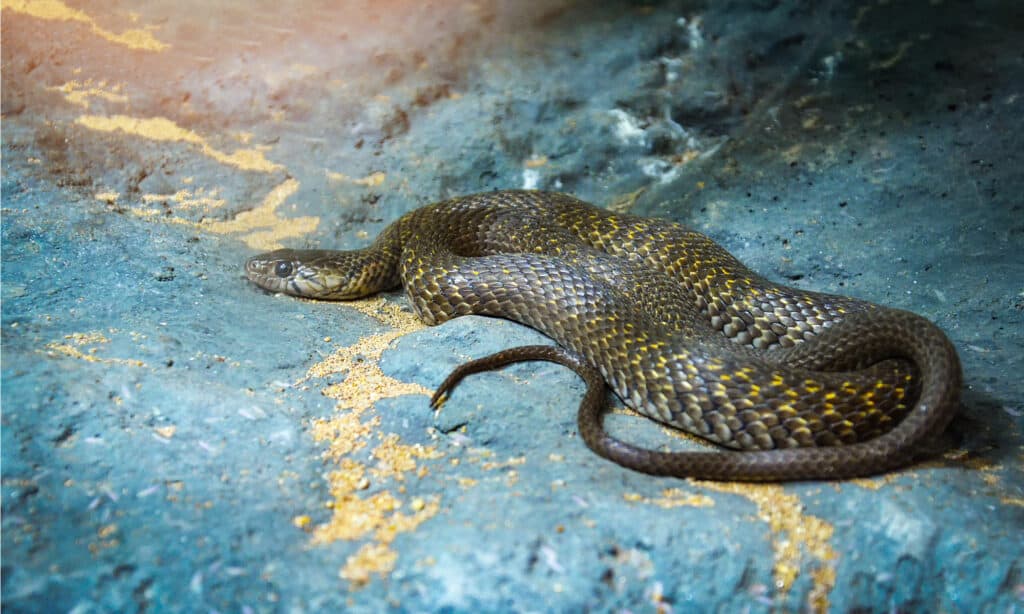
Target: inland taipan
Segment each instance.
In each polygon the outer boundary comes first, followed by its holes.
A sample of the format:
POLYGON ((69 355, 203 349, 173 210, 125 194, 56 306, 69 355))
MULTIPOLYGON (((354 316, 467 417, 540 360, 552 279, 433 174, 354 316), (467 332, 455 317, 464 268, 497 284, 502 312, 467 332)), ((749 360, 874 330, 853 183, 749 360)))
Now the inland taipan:
POLYGON ((847 297, 805 291, 776 284, 754 273, 708 237, 671 221, 612 213, 563 194, 532 191, 500 191, 455 198, 414 210, 389 225, 369 247, 354 251, 279 250, 255 257, 246 262, 247 278, 266 290, 317 299, 348 300, 403 286, 419 318, 432 325, 460 315, 476 314, 506 318, 542 331, 559 345, 517 347, 462 365, 439 387, 431 403, 437 405, 464 375, 522 360, 548 360, 570 366, 589 386, 579 409, 579 432, 589 447, 599 454, 632 469, 654 474, 714 479, 763 481, 842 478, 875 474, 911 463, 925 442, 945 429, 959 405, 961 370, 956 350, 940 329, 919 315, 847 297), (606 433, 601 422, 606 401, 605 382, 632 410, 733 450, 664 452, 634 446, 606 433))

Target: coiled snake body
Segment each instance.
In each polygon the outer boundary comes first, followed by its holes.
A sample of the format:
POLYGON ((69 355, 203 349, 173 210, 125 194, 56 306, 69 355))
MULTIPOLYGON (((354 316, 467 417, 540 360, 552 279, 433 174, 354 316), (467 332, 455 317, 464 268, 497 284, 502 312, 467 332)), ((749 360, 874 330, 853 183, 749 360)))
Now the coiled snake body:
POLYGON ((706 236, 669 221, 614 214, 563 194, 528 191, 503 191, 456 198, 410 212, 386 228, 369 249, 351 251, 279 250, 250 259, 245 266, 249 279, 267 290, 320 299, 352 299, 403 285, 419 318, 432 325, 466 313, 503 317, 540 330, 560 345, 517 348, 462 365, 442 384, 431 403, 438 403, 464 375, 521 360, 551 360, 574 368, 589 385, 579 411, 580 434, 594 451, 627 467, 653 474, 750 481, 837 478, 874 474, 910 463, 919 444, 942 431, 958 408, 961 373, 955 348, 937 327, 917 315, 845 297, 803 291, 779 285, 758 276, 706 236), (645 416, 739 451, 663 452, 639 448, 612 437, 603 431, 604 381, 632 408, 645 416))

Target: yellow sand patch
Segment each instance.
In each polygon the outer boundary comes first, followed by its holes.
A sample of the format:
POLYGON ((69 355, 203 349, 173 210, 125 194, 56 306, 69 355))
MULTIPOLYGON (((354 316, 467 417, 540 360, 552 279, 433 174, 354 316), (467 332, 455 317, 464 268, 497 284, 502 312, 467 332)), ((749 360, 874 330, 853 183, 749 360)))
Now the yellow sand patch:
POLYGON ((342 578, 349 581, 356 587, 362 586, 369 582, 371 574, 386 575, 392 571, 397 559, 397 553, 384 544, 365 544, 358 552, 349 559, 338 575, 342 578))
POLYGON ((677 488, 667 488, 662 491, 662 496, 651 498, 645 497, 637 493, 627 493, 623 494, 623 499, 629 502, 642 503, 656 505, 664 509, 669 509, 677 507, 709 507, 714 505, 714 500, 707 496, 692 493, 688 493, 677 488))
POLYGON ((327 543, 339 540, 355 540, 366 536, 385 524, 388 517, 403 505, 391 492, 384 490, 362 498, 351 493, 341 494, 335 498, 332 504, 334 515, 331 522, 317 527, 313 534, 313 543, 327 543))
POLYGON ((83 83, 72 80, 60 86, 48 88, 52 91, 59 91, 69 103, 88 109, 90 105, 89 98, 98 98, 109 102, 121 104, 127 103, 128 99, 121 91, 120 85, 109 89, 105 80, 95 84, 92 80, 88 80, 83 83))
MULTIPOLYGON (((386 376, 378 367, 381 354, 395 338, 425 326, 409 312, 379 297, 346 304, 395 328, 389 331, 366 337, 349 346, 338 348, 324 360, 312 366, 297 384, 338 374, 344 375, 344 381, 323 387, 321 393, 338 401, 335 414, 328 418, 315 421, 311 430, 315 440, 328 444, 324 456, 338 467, 329 474, 331 519, 312 529, 312 544, 322 545, 341 540, 371 539, 350 556, 339 572, 341 578, 349 581, 352 591, 364 587, 374 575, 387 576, 394 568, 399 554, 390 547, 398 534, 414 530, 440 510, 440 496, 414 497, 406 503, 385 487, 394 482, 405 482, 409 477, 422 478, 428 471, 416 461, 444 456, 432 446, 402 443, 398 435, 378 433, 378 444, 369 452, 377 465, 371 469, 351 455, 370 445, 373 433, 380 424, 380 417, 372 414, 374 401, 406 394, 430 395, 431 391, 417 384, 402 382, 386 376)), ((405 493, 405 487, 399 485, 398 492, 405 493)))
POLYGON ((353 178, 341 173, 336 173, 328 171, 326 173, 329 180, 335 182, 345 182, 368 187, 376 187, 381 185, 386 179, 386 174, 382 172, 375 172, 363 178, 353 178))
POLYGON ((111 203, 115 203, 120 197, 119 192, 107 191, 95 193, 94 197, 96 200, 105 201, 111 203))
POLYGON ((345 302, 345 306, 355 309, 395 329, 402 335, 425 328, 425 324, 409 309, 387 300, 382 295, 369 298, 345 302))
POLYGON ((134 29, 126 30, 118 35, 99 26, 94 19, 87 14, 71 7, 58 0, 5 0, 2 8, 11 10, 40 19, 51 20, 80 22, 88 26, 93 33, 111 42, 134 49, 153 51, 161 51, 170 46, 156 39, 148 29, 134 29))
POLYGON ((526 463, 526 456, 520 456, 518 457, 512 457, 505 461, 493 461, 483 462, 480 468, 486 471, 491 471, 499 469, 508 469, 514 467, 521 466, 526 463))
POLYGON ((325 443, 329 446, 323 457, 336 461, 340 460, 355 451, 364 448, 367 444, 367 439, 375 427, 379 425, 379 416, 365 422, 361 420, 359 412, 350 412, 337 413, 329 419, 316 419, 311 426, 311 433, 316 442, 325 443))
MULTIPOLYGON (((298 190, 299 182, 293 179, 288 179, 272 189, 257 207, 243 212, 228 220, 218 220, 211 216, 195 222, 185 218, 168 214, 167 210, 155 207, 128 206, 127 211, 136 216, 166 223, 190 226, 200 230, 217 234, 239 234, 239 239, 253 249, 270 250, 282 247, 281 241, 301 236, 316 229, 319 224, 319 218, 314 216, 287 218, 278 215, 277 210, 292 195, 298 190)), ((200 187, 193 191, 181 190, 173 194, 146 194, 142 196, 143 203, 174 202, 179 209, 202 209, 206 211, 214 211, 226 205, 226 201, 218 197, 217 189, 206 191, 200 187)), ((103 190, 93 196, 97 199, 113 204, 119 200, 120 194, 103 190)))
POLYGON ((272 189, 257 207, 240 213, 230 220, 221 220, 205 219, 198 223, 178 218, 169 221, 192 225, 200 229, 219 234, 247 233, 238 237, 251 248, 262 250, 270 250, 282 247, 281 240, 302 236, 316 229, 319 223, 319 218, 315 216, 305 216, 293 218, 285 218, 278 215, 277 210, 286 200, 298 190, 300 183, 294 179, 288 179, 272 189))
POLYGON ((44 349, 48 354, 55 355, 60 354, 89 362, 108 364, 116 364, 139 367, 147 366, 143 361, 131 359, 113 358, 104 358, 97 355, 100 345, 109 343, 109 339, 97 330, 86 333, 75 333, 64 336, 64 342, 54 341, 46 344, 44 349))
POLYGON ((323 390, 323 395, 339 400, 339 405, 359 413, 369 408, 380 399, 409 394, 419 394, 430 396, 432 391, 418 384, 402 382, 386 375, 380 370, 377 361, 384 350, 394 339, 402 335, 402 331, 390 331, 364 338, 352 346, 339 348, 324 360, 312 366, 307 372, 306 379, 314 377, 323 377, 335 373, 346 373, 344 382, 330 385, 323 390))
POLYGON ((174 202, 178 208, 183 210, 200 208, 211 209, 221 208, 227 204, 225 199, 217 198, 219 192, 215 189, 208 193, 201 187, 194 191, 183 189, 171 194, 145 194, 141 196, 144 203, 163 202, 174 202))
POLYGON ((889 473, 884 475, 867 478, 861 478, 849 480, 850 483, 869 490, 878 490, 896 481, 900 475, 899 473, 889 473))
POLYGON ((786 493, 782 486, 733 483, 699 482, 702 487, 721 492, 741 495, 756 504, 760 518, 768 523, 772 538, 775 588, 782 594, 788 592, 799 573, 805 553, 819 562, 810 573, 813 583, 806 606, 810 612, 829 612, 828 596, 835 583, 835 562, 837 555, 830 543, 835 529, 832 525, 817 517, 804 514, 803 505, 798 496, 786 493))
POLYGON ((374 470, 374 475, 379 478, 394 478, 401 481, 404 473, 417 471, 416 459, 435 459, 444 456, 434 448, 417 444, 409 445, 400 443, 398 435, 392 433, 383 437, 381 442, 374 451, 373 455, 378 461, 378 465, 374 470))
POLYGON ((123 115, 104 116, 94 115, 84 115, 76 118, 76 123, 93 130, 104 132, 113 132, 120 131, 132 135, 157 141, 172 142, 183 142, 198 146, 201 152, 219 162, 244 170, 266 172, 280 170, 284 166, 268 161, 264 156, 264 150, 270 148, 239 149, 230 154, 219 151, 208 144, 205 139, 193 131, 181 127, 171 120, 162 117, 140 118, 123 115))

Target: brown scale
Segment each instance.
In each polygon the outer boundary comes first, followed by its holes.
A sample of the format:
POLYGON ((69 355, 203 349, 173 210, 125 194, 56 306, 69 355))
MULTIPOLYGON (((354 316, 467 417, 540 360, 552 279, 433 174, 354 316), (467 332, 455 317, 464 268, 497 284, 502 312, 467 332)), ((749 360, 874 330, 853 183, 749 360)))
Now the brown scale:
POLYGON ((961 373, 955 350, 939 329, 919 316, 850 298, 803 291, 775 284, 756 275, 707 237, 669 221, 612 214, 562 194, 514 191, 482 194, 445 201, 411 212, 388 227, 369 249, 346 252, 278 251, 249 260, 248 278, 268 290, 326 299, 348 299, 403 285, 418 315, 430 325, 467 313, 503 317, 531 326, 553 338, 562 348, 516 348, 461 366, 437 389, 436 403, 466 374, 520 360, 551 360, 574 368, 589 384, 579 412, 580 432, 591 449, 623 465, 649 473, 717 479, 770 480, 847 477, 875 473, 908 463, 919 443, 942 430, 956 411, 961 373), (603 380, 631 407, 651 418, 743 452, 659 452, 638 448, 610 437, 602 430, 603 380))

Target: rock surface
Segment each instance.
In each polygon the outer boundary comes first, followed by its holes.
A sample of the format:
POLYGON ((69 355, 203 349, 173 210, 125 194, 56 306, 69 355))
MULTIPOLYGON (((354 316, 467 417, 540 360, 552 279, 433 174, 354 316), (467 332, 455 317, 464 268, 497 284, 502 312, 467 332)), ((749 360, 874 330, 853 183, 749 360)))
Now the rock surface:
MULTIPOLYGON (((586 3, 370 3, 188 4, 155 0, 109 10, 104 3, 20 0, 3 3, 2 351, 3 600, 9 611, 341 611, 1011 611, 1024 605, 1022 422, 1024 407, 1024 290, 1021 125, 1024 68, 1018 45, 1024 14, 1014 3, 586 3), (507 347, 545 340, 513 323, 469 316, 432 329, 418 323, 400 293, 345 305, 263 295, 243 279, 244 258, 275 246, 358 248, 404 211, 446 197, 483 190, 524 187, 567 191, 602 206, 676 219, 710 235, 756 270, 776 280, 914 310, 937 322, 958 346, 966 375, 962 410, 935 460, 870 480, 758 486, 650 478, 591 455, 576 434, 575 411, 583 386, 574 374, 552 364, 524 364, 466 379, 437 414, 428 407, 428 394, 457 363, 507 347)), ((616 412, 606 420, 615 433, 648 446, 692 447, 647 421, 616 412)))

